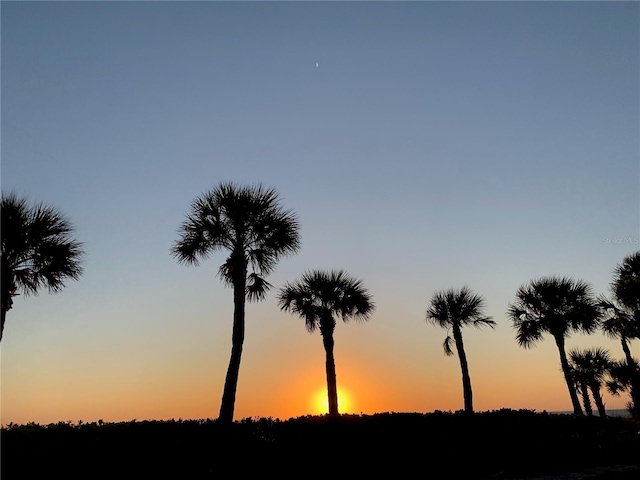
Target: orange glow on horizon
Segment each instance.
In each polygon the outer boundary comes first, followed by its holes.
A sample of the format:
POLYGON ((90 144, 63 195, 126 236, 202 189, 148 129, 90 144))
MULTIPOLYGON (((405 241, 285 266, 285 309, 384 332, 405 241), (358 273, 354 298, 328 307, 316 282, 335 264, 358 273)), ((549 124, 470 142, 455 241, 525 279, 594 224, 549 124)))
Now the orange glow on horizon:
MULTIPOLYGON (((320 388, 315 392, 310 400, 310 409, 313 414, 324 414, 328 413, 328 395, 326 386, 320 388)), ((340 413, 354 413, 355 403, 354 405, 353 397, 350 392, 338 386, 338 409, 340 413)))

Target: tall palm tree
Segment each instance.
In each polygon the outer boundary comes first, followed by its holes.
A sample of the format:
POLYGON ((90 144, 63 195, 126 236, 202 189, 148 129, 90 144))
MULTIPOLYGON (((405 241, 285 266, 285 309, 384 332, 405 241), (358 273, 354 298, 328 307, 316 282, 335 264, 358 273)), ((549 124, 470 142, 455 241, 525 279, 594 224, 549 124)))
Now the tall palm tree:
POLYGON ((603 296, 599 297, 599 305, 603 314, 602 331, 609 336, 619 339, 628 365, 629 381, 633 388, 629 388, 632 402, 632 409, 640 413, 640 366, 633 357, 630 348, 630 342, 634 339, 640 339, 640 251, 624 258, 622 263, 616 267, 610 288, 614 299, 609 299, 603 296))
POLYGON ((484 299, 465 286, 458 290, 452 289, 434 293, 426 313, 426 320, 437 326, 447 329, 451 334, 446 337, 443 345, 445 354, 449 356, 453 355, 452 342, 454 342, 459 359, 462 375, 464 403, 464 409, 466 413, 473 413, 473 407, 472 388, 467 359, 463 344, 462 327, 469 325, 476 327, 489 326, 493 328, 496 324, 491 318, 484 315, 484 299))
POLYGON ((81 262, 83 254, 82 245, 73 238, 74 229, 70 222, 59 210, 41 203, 30 205, 26 198, 19 198, 14 192, 1 197, 1 307, 0 342, 3 335, 7 311, 11 309, 13 304, 12 298, 21 292, 26 295, 35 294, 42 288, 47 288, 50 293, 60 292, 68 279, 77 280, 82 274, 81 262))
POLYGON ((336 317, 340 317, 345 322, 351 319, 367 321, 375 308, 368 290, 362 285, 362 281, 358 280, 341 270, 328 272, 315 270, 305 273, 298 281, 285 284, 278 296, 279 304, 282 310, 296 314, 305 320, 306 329, 311 333, 319 329, 323 339, 326 361, 326 369, 329 415, 338 415, 338 405, 336 371, 334 357, 334 342, 333 335, 336 324, 336 317))
POLYGON ((180 236, 172 248, 172 253, 181 263, 196 265, 218 250, 226 250, 229 255, 219 268, 219 275, 223 282, 234 289, 234 311, 231 355, 226 377, 220 409, 219 419, 221 423, 230 424, 233 419, 238 378, 245 331, 245 300, 256 301, 264 299, 271 286, 264 277, 272 272, 281 256, 294 253, 299 249, 299 223, 294 212, 283 209, 277 190, 260 186, 241 186, 228 182, 219 185, 196 199, 191 206, 191 211, 180 228, 180 236))
POLYGON ((528 348, 533 347, 536 342, 542 339, 544 333, 550 334, 554 339, 559 352, 561 365, 575 414, 580 416, 582 413, 565 348, 565 342, 572 332, 592 333, 599 326, 600 312, 590 286, 585 282, 564 277, 547 277, 532 281, 529 285, 521 286, 516 293, 516 302, 509 306, 507 314, 516 330, 516 340, 521 347, 528 348))
POLYGON ((612 361, 608 351, 602 348, 599 347, 585 350, 574 349, 569 352, 570 363, 574 374, 574 379, 581 384, 581 388, 584 397, 586 388, 590 389, 600 417, 604 418, 606 415, 606 411, 600 390, 608 374, 612 361))

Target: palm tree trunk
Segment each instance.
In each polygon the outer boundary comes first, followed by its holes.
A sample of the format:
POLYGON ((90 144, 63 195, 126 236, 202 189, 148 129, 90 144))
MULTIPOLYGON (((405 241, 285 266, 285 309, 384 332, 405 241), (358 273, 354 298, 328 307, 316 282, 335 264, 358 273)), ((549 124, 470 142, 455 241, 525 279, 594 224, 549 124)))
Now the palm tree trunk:
MULTIPOLYGON (((10 278, 5 271, 9 269, 5 266, 3 260, 2 271, 2 282, 0 286, 0 316, 1 314, 0 323, 0 343, 2 339, 6 317, 6 313, 12 306, 12 300, 11 295, 12 289, 8 286, 12 284, 11 283, 10 278)), ((15 287, 13 290, 15 294, 15 287)))
POLYGON ((600 391, 600 385, 596 382, 591 382, 589 386, 592 392, 593 397, 600 417, 602 418, 606 418, 606 411, 605 407, 600 391))
POLYGON ((453 334, 460 363, 462 375, 463 392, 464 400, 464 411, 469 414, 473 413, 473 399, 471 382, 467 360, 463 345, 462 335, 461 330, 458 326, 454 326, 453 330, 453 334))
POLYGON ((329 415, 334 416, 339 415, 338 407, 337 382, 335 364, 333 351, 334 347, 333 330, 329 328, 325 329, 321 329, 321 333, 326 356, 326 374, 327 384, 329 415))
POLYGON ((3 304, 0 310, 1 319, 0 328, 0 341, 1 343, 5 323, 7 310, 3 307, 5 306, 3 304))
POLYGON ((621 336, 621 342, 623 351, 628 365, 632 365, 635 362, 631 354, 627 338, 625 336, 621 336))
POLYGON ((630 383, 630 392, 633 414, 634 418, 640 418, 640 374, 639 372, 640 368, 634 358, 633 358, 629 347, 628 340, 625 336, 621 336, 621 342, 626 361, 630 369, 634 369, 635 373, 632 375, 630 383))
POLYGON ((219 416, 219 421, 224 424, 231 424, 233 421, 235 402, 241 357, 245 333, 245 309, 246 287, 246 261, 244 261, 239 273, 234 276, 234 315, 232 337, 232 347, 230 361, 226 376, 219 416))
POLYGON ((554 335, 555 340, 559 351, 562 370, 564 374, 571 400, 575 416, 576 415, 582 415, 583 413, 577 394, 570 365, 569 364, 565 350, 565 340, 563 336, 559 335, 554 335))
POLYGON ((582 399, 584 407, 585 412, 587 416, 592 416, 593 412, 587 384, 583 381, 580 381, 580 391, 582 395, 582 399))

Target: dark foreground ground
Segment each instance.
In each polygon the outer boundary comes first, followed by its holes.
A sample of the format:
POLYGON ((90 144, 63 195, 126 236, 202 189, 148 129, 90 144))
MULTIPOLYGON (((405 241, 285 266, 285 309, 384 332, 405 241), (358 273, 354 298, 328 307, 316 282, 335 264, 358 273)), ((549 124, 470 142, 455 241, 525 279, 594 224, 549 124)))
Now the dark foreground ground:
POLYGON ((63 423, 42 426, 34 424, 4 427, 1 433, 2 479, 45 478, 165 478, 206 479, 254 476, 285 478, 317 478, 328 475, 339 478, 371 476, 375 477, 445 479, 452 478, 485 479, 529 478, 640 479, 640 423, 620 418, 577 417, 525 411, 500 410, 467 416, 461 413, 434 412, 429 414, 391 413, 371 415, 347 415, 336 418, 307 416, 283 421, 270 419, 243 419, 226 429, 212 421, 153 421, 74 425, 63 423))

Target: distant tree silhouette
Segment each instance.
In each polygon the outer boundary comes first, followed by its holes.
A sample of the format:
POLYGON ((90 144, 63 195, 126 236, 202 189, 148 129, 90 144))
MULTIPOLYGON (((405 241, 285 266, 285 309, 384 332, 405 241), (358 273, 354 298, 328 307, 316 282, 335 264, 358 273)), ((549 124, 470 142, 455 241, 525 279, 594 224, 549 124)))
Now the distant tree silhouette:
POLYGON ((599 299, 599 305, 603 313, 602 329, 604 333, 613 338, 619 339, 629 368, 626 369, 632 402, 631 409, 635 418, 640 418, 640 364, 633 358, 630 348, 631 340, 640 338, 640 251, 624 258, 623 262, 616 267, 611 287, 613 299, 609 299, 602 295, 599 299))
POLYGON ((59 210, 41 203, 32 205, 24 198, 19 198, 14 192, 6 195, 2 193, 1 206, 1 309, 0 342, 3 335, 7 311, 11 309, 13 304, 12 298, 21 292, 26 295, 35 294, 42 288, 46 288, 51 293, 59 292, 64 286, 67 279, 77 280, 82 274, 81 264, 83 253, 81 244, 72 237, 74 230, 70 222, 59 210))
POLYGON ((547 333, 552 335, 558 348, 562 369, 568 388, 575 415, 583 414, 577 394, 565 348, 565 340, 573 332, 591 333, 599 326, 600 312, 590 287, 586 282, 578 281, 565 277, 547 277, 532 281, 529 285, 521 286, 516 294, 516 302, 510 305, 507 314, 516 330, 516 339, 519 345, 529 349, 547 333))
POLYGON ((227 259, 219 268, 219 276, 225 284, 234 287, 234 311, 231 355, 220 408, 219 421, 228 424, 233 421, 235 401, 245 330, 245 300, 256 301, 264 299, 271 286, 264 277, 272 272, 281 256, 294 253, 299 249, 299 224, 294 212, 282 208, 278 193, 275 189, 261 186, 241 186, 229 182, 223 183, 196 199, 191 206, 191 211, 180 228, 180 238, 173 246, 172 253, 181 263, 196 265, 216 251, 225 250, 229 252, 227 259))
POLYGON ((466 285, 459 290, 451 289, 434 293, 426 313, 426 320, 438 326, 446 329, 452 333, 446 337, 443 345, 445 354, 449 356, 453 355, 452 343, 454 343, 458 354, 462 375, 464 403, 464 410, 468 413, 473 413, 473 401, 472 388, 467 359, 463 344, 462 327, 469 325, 476 327, 489 326, 493 328, 496 324, 491 318, 484 315, 484 299, 479 295, 473 293, 466 285))
POLYGON ((311 333, 319 329, 322 336, 326 359, 326 372, 329 410, 329 415, 339 415, 338 404, 336 372, 334 357, 334 342, 333 335, 336 324, 336 317, 340 317, 345 323, 352 318, 358 320, 368 320, 374 309, 374 305, 367 289, 362 285, 362 281, 358 280, 341 270, 328 272, 315 270, 306 273, 296 282, 288 283, 281 289, 278 298, 281 309, 298 315, 305 320, 306 329, 311 333))
POLYGON ((601 388, 607 378, 612 361, 608 351, 602 348, 598 347, 584 350, 574 349, 569 352, 570 363, 575 381, 580 385, 580 389, 583 395, 583 401, 587 415, 591 415, 587 389, 591 390, 592 395, 596 405, 600 417, 604 418, 606 414, 605 406, 601 394, 601 388))

